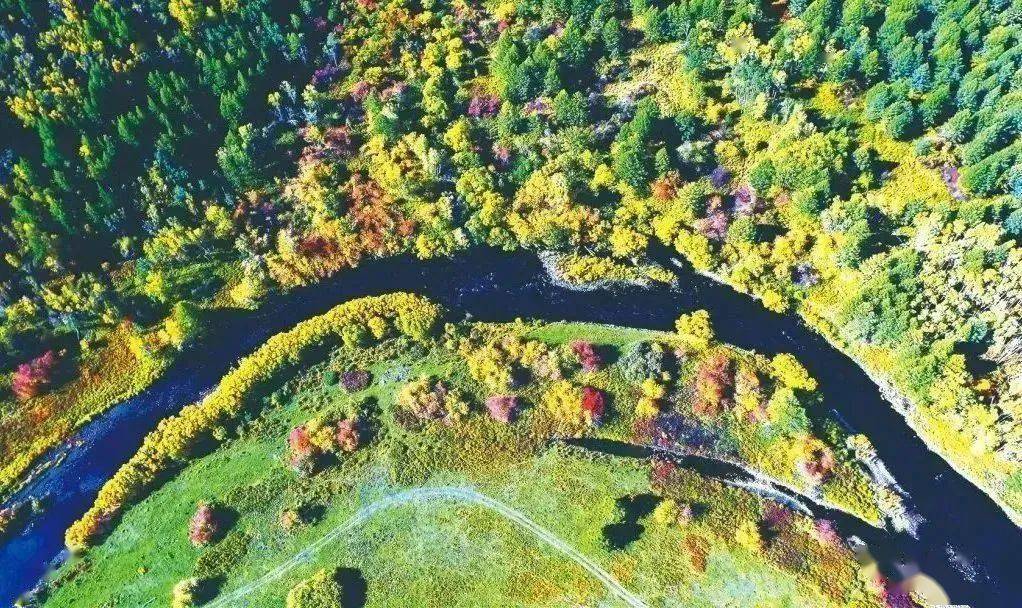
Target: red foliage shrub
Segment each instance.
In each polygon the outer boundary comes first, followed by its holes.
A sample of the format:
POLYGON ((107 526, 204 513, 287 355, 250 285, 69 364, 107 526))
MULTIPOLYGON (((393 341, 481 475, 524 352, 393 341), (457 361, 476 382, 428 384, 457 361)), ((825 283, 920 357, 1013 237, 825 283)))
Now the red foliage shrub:
POLYGON ((676 174, 669 174, 655 180, 651 186, 651 192, 653 197, 658 200, 666 202, 674 199, 677 194, 678 188, 678 179, 676 174))
POLYGON ((634 440, 641 443, 648 443, 652 441, 656 428, 655 419, 651 417, 636 418, 632 425, 632 432, 634 440))
POLYGON ((350 218, 361 237, 361 246, 363 250, 375 253, 383 253, 396 251, 398 245, 395 241, 394 234, 407 237, 414 231, 415 223, 405 218, 391 197, 373 180, 354 174, 348 184, 351 207, 349 211, 350 218))
POLYGON ((311 442, 307 432, 304 426, 298 426, 291 430, 288 439, 289 447, 292 453, 296 455, 306 456, 311 455, 316 448, 311 442))
POLYGON ((704 236, 712 240, 720 241, 724 239, 727 233, 731 218, 726 208, 723 197, 715 194, 709 197, 707 205, 706 216, 696 221, 695 224, 696 229, 704 236))
POLYGON ((685 537, 685 545, 692 565, 694 570, 701 573, 706 571, 708 558, 710 550, 710 544, 704 537, 693 534, 685 537))
POLYGON ((722 241, 727 234, 730 219, 726 213, 718 211, 710 214, 704 218, 695 221, 695 227, 702 235, 711 240, 718 241, 722 241))
POLYGON ((218 524, 216 520, 214 511, 208 504, 200 503, 195 514, 192 518, 189 527, 189 541, 196 547, 205 545, 212 541, 218 530, 218 524))
POLYGON ((587 386, 582 388, 582 397, 581 406, 591 425, 597 426, 601 423, 605 414, 606 406, 606 397, 604 392, 598 389, 587 386))
POLYGON ((702 361, 697 370, 695 382, 696 398, 693 408, 697 414, 708 417, 716 417, 730 405, 734 380, 734 364, 725 352, 717 351, 702 361))
POLYGON ((838 546, 842 543, 842 539, 835 526, 833 521, 825 519, 816 519, 814 522, 813 537, 823 545, 838 546))
POLYGON ((663 488, 669 485, 670 481, 678 466, 675 462, 669 460, 657 459, 653 461, 650 473, 650 484, 655 488, 663 488))
POLYGON ((348 127, 344 126, 328 127, 324 133, 323 138, 327 148, 336 153, 343 156, 351 155, 355 148, 351 131, 348 127))
POLYGON ((495 420, 506 423, 513 422, 517 416, 519 407, 517 397, 512 395, 494 395, 487 398, 485 402, 486 407, 491 417, 495 420))
POLYGON ((48 350, 42 355, 18 366, 13 376, 11 387, 14 394, 19 400, 24 400, 42 393, 52 382, 57 362, 56 355, 52 350, 48 350))
POLYGON ((360 446, 360 435, 357 422, 353 420, 343 420, 337 424, 335 440, 338 447, 342 452, 349 453, 354 451, 360 446))
POLYGON ((490 117, 494 116, 498 113, 501 102, 500 98, 494 95, 476 94, 470 99, 467 112, 470 117, 490 117))
POLYGON ((603 360, 596 348, 591 342, 581 340, 571 341, 570 347, 572 351, 576 356, 581 364, 584 371, 596 371, 603 367, 603 360))
POLYGON ((305 257, 314 258, 331 258, 337 254, 338 250, 337 244, 333 241, 321 235, 312 234, 304 237, 300 240, 297 247, 297 251, 305 257))

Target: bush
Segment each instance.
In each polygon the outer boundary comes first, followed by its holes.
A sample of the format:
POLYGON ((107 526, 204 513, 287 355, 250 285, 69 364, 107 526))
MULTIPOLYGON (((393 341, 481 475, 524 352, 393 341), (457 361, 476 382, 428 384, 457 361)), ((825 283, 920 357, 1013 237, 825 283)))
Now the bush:
POLYGON ((175 304, 170 315, 164 325, 164 329, 168 343, 179 349, 183 349, 190 345, 200 338, 204 329, 200 316, 201 312, 197 306, 191 302, 183 301, 175 304))
POLYGON ((248 551, 251 538, 248 534, 240 531, 233 531, 214 545, 203 551, 196 561, 193 573, 200 581, 215 581, 224 577, 238 564, 242 561, 248 551))
POLYGON ((335 440, 337 447, 341 452, 348 453, 353 452, 359 447, 361 437, 357 422, 353 420, 348 419, 342 421, 337 424, 335 436, 335 440))
POLYGON ((311 577, 295 585, 288 593, 286 600, 286 608, 342 608, 342 589, 337 579, 337 571, 333 569, 321 569, 311 577))
POLYGON ((362 370, 349 370, 342 373, 341 378, 341 384, 346 392, 356 392, 365 389, 371 383, 371 376, 369 372, 362 370))
POLYGON ((570 347, 582 366, 583 370, 587 372, 600 370, 603 366, 603 359, 595 347, 591 342, 580 340, 570 342, 570 347))
POLYGON ((728 354, 720 350, 711 354, 702 361, 697 370, 695 382, 696 399, 693 405, 693 410, 698 414, 709 417, 715 417, 730 405, 731 393, 734 383, 734 365, 728 354))
POLYGON ((199 587, 199 583, 198 579, 191 577, 182 580, 175 584, 172 590, 170 607, 173 608, 190 608, 196 604, 196 595, 199 587))
POLYGON ((665 350, 661 344, 654 342, 636 342, 629 346, 618 362, 623 377, 630 382, 636 383, 648 378, 659 376, 666 369, 665 350))
POLYGON ((599 426, 603 421, 606 411, 606 396, 604 392, 593 387, 585 386, 582 391, 581 407, 587 422, 592 426, 599 426))
POLYGON ((781 353, 773 357, 770 364, 771 374, 781 383, 793 389, 809 391, 814 391, 817 387, 817 382, 793 355, 786 353, 781 353))
POLYGON ((396 400, 397 405, 420 421, 443 420, 456 421, 468 413, 468 405, 456 390, 452 390, 442 381, 435 381, 430 377, 422 377, 407 384, 399 393, 396 400))
POLYGON ((695 348, 701 350, 707 348, 714 337, 714 334, 710 319, 709 313, 705 310, 698 310, 688 314, 684 314, 679 317, 676 322, 676 328, 679 334, 683 337, 695 348))
POLYGON ((487 398, 485 402, 486 407, 491 417, 495 420, 506 423, 512 422, 517 418, 519 406, 517 397, 512 395, 494 395, 487 398))
POLYGON ((11 390, 18 399, 23 400, 39 395, 51 385, 57 364, 57 358, 53 350, 48 350, 42 355, 18 366, 12 377, 11 390))
POLYGON ((290 452, 289 459, 289 463, 292 469, 300 475, 309 475, 313 473, 319 452, 319 448, 313 444, 307 428, 304 425, 293 428, 289 434, 288 439, 288 444, 290 452))
POLYGON ((205 503, 200 503, 195 513, 190 522, 188 536, 192 545, 197 547, 206 545, 211 542, 218 531, 218 523, 213 508, 209 505, 205 503))

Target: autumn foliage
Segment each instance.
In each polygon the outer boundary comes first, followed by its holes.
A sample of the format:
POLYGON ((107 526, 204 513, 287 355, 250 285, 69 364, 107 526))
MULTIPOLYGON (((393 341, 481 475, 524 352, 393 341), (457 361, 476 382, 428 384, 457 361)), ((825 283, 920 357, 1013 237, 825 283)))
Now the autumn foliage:
POLYGON ((517 397, 512 395, 494 395, 486 398, 485 405, 491 417, 495 420, 506 423, 513 422, 517 416, 519 407, 517 397))
POLYGON ((599 426, 603 421, 606 411, 606 395, 603 391, 586 385, 582 390, 581 407, 588 422, 594 426, 599 426))
POLYGON ((712 353, 701 362, 697 370, 695 381, 696 398, 692 409, 698 414, 705 417, 715 417, 730 406, 735 375, 733 363, 729 356, 723 350, 712 353))
POLYGON ((200 503, 189 524, 189 528, 188 537, 193 546, 199 547, 209 544, 217 533, 219 526, 215 516, 215 512, 211 506, 205 503, 200 503))
POLYGON ((572 351, 578 359, 584 371, 596 371, 602 368, 604 363, 602 358, 594 344, 590 342, 581 340, 571 342, 570 347, 572 351))
POLYGON ((24 400, 36 396, 43 392, 51 385, 57 364, 57 356, 51 349, 38 357, 18 366, 12 377, 11 390, 19 400, 24 400))

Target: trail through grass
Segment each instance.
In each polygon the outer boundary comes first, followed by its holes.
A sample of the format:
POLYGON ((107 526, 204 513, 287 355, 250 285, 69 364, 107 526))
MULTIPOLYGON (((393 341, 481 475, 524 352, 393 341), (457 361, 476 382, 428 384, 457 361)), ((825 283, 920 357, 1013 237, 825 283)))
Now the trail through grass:
POLYGON ((209 608, 232 605, 268 584, 276 581, 296 567, 308 561, 315 553, 361 526, 381 511, 417 502, 436 500, 449 500, 477 505, 493 511, 512 522, 569 558, 596 578, 614 595, 633 608, 646 608, 647 604, 620 584, 614 577, 595 562, 520 511, 478 492, 470 487, 423 487, 406 490, 383 498, 361 508, 350 518, 334 528, 292 557, 254 581, 210 603, 209 608))

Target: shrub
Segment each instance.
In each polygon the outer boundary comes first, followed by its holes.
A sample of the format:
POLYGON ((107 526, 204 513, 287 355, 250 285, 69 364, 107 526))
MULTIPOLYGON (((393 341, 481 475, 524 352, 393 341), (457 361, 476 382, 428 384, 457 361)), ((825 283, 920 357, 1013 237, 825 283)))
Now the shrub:
POLYGON ((333 569, 321 569, 312 576, 294 586, 288 593, 286 600, 286 608, 342 608, 342 589, 337 580, 337 572, 333 569))
POLYGON ((732 388, 734 384, 734 368, 733 363, 729 356, 724 351, 718 351, 711 354, 702 361, 698 367, 695 380, 696 399, 692 409, 698 414, 710 417, 715 417, 730 404, 732 388))
POLYGON ((51 385, 57 364, 57 356, 51 349, 40 356, 18 366, 12 377, 11 386, 12 391, 18 399, 23 400, 36 396, 43 392, 51 385))
POLYGON ((196 561, 193 573, 200 581, 208 581, 220 579, 228 574, 236 565, 240 563, 247 553, 251 539, 250 535, 241 531, 233 531, 214 545, 203 551, 196 561))
POLYGON ((196 605, 196 595, 199 588, 199 582, 197 578, 192 577, 183 579, 176 583, 172 589, 170 608, 190 608, 196 605))
POLYGON ((763 549, 763 540, 761 532, 757 523, 750 521, 745 521, 736 529, 735 538, 739 545, 755 553, 760 553, 763 549))
POLYGON ((781 383, 793 389, 809 391, 814 391, 817 387, 816 381, 793 355, 786 353, 781 353, 773 357, 770 364, 771 374, 781 383))
POLYGON ((342 373, 341 378, 341 384, 346 392, 356 392, 365 389, 369 384, 371 380, 371 375, 368 371, 360 370, 349 370, 342 373))
POLYGON ((640 385, 641 396, 639 398, 635 410, 636 416, 640 418, 644 417, 649 418, 656 416, 660 410, 660 400, 666 396, 667 391, 665 387, 653 378, 646 378, 640 385))
POLYGON ((629 346, 618 362, 623 377, 630 382, 637 383, 645 379, 659 376, 665 369, 665 350, 661 344, 654 342, 636 342, 629 346))
POLYGON ((681 514, 681 509, 676 501, 668 498, 660 501, 651 513, 650 520, 655 523, 662 526, 670 526, 678 522, 681 514))
POLYGON ((814 484, 822 483, 832 475, 836 462, 832 451, 820 440, 806 435, 794 446, 796 466, 801 475, 808 481, 814 484))
POLYGON ((399 407, 421 421, 439 420, 454 421, 468 413, 468 405, 456 390, 452 390, 442 381, 434 381, 431 377, 425 376, 406 384, 398 395, 396 401, 399 407))
POLYGON ((606 411, 606 396, 604 392, 593 387, 585 386, 582 391, 581 407, 587 422, 593 426, 599 426, 603 421, 606 411))
POLYGON ((202 336, 203 328, 199 308, 191 302, 183 301, 175 304, 170 315, 164 324, 164 330, 168 343, 179 349, 184 349, 202 336))
POLYGON ((579 425, 584 423, 583 416, 580 406, 579 388, 568 380, 558 380, 549 384, 542 396, 541 403, 544 409, 552 414, 557 421, 568 424, 579 425))
POLYGON ((680 335, 688 340, 691 345, 698 349, 705 349, 714 338, 714 334, 710 319, 709 313, 704 310, 697 310, 692 313, 680 315, 675 324, 677 330, 680 335))
POLYGON ((518 398, 513 395, 494 395, 487 398, 485 402, 486 407, 491 417, 495 420, 506 423, 512 422, 516 419, 519 412, 518 398))
POLYGON ((292 453, 303 456, 311 455, 316 449, 310 439, 309 434, 305 426, 299 426, 292 429, 288 437, 288 445, 292 453))
POLYGON ((314 472, 316 460, 320 449, 314 444, 307 428, 303 425, 293 428, 288 437, 288 445, 290 453, 288 461, 292 469, 300 475, 309 475, 314 472))
POLYGON ((360 446, 360 436, 357 421, 346 419, 338 423, 336 429, 335 439, 337 447, 341 452, 348 453, 353 452, 360 446))
POLYGON ((197 547, 206 545, 212 541, 218 530, 218 523, 216 520, 215 513, 211 506, 205 503, 200 503, 195 513, 190 522, 188 536, 192 545, 197 547))
POLYGON ((810 532, 811 536, 821 544, 827 546, 827 545, 836 547, 842 545, 842 538, 840 534, 837 530, 833 521, 824 519, 816 519, 813 523, 813 527, 810 532))
POLYGON ((603 360, 596 348, 591 342, 580 340, 570 342, 570 347, 572 351, 578 359, 584 371, 597 371, 603 367, 603 360))

